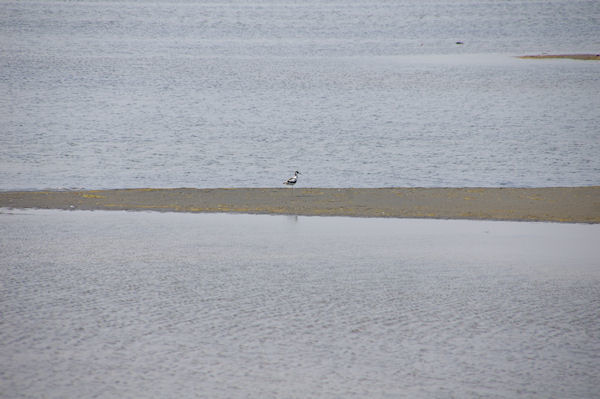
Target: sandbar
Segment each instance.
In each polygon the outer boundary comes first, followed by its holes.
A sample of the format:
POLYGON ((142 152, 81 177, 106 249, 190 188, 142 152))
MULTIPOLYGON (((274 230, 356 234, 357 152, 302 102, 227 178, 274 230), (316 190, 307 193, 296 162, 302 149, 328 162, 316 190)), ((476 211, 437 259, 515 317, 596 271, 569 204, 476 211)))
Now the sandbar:
POLYGON ((547 54, 543 54, 539 55, 528 55, 520 56, 517 58, 526 59, 564 59, 585 60, 600 60, 600 54, 557 54, 553 55, 547 54))
POLYGON ((600 223, 600 186, 581 187, 513 188, 226 188, 205 189, 185 188, 148 188, 72 191, 0 191, 0 208, 22 209, 27 208, 81 210, 109 210, 187 212, 226 212, 235 213, 375 217, 496 220, 565 222, 572 223, 600 223))

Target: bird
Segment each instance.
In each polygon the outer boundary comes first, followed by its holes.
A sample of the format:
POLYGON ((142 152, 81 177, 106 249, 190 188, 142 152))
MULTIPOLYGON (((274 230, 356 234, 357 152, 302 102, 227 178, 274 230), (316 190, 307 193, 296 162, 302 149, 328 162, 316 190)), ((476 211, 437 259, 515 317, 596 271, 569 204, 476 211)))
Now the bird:
POLYGON ((291 185, 292 187, 296 184, 298 179, 298 175, 301 174, 299 171, 295 171, 294 176, 286 180, 283 184, 286 185, 291 185))

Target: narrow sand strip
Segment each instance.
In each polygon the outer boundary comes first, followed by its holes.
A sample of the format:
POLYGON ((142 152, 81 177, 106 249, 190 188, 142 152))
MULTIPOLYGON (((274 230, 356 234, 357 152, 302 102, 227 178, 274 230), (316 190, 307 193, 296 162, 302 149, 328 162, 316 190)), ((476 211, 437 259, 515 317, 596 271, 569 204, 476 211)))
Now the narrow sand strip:
POLYGON ((526 59, 564 59, 585 60, 600 60, 600 54, 559 54, 553 55, 543 54, 541 55, 530 55, 520 56, 517 58, 526 59))
POLYGON ((346 188, 260 188, 204 189, 181 188, 173 189, 129 189, 82 191, 54 191, 0 192, 0 208, 30 208, 96 210, 144 210, 186 212, 218 212, 372 217, 462 219, 474 219, 600 223, 600 186, 587 187, 537 188, 346 188))

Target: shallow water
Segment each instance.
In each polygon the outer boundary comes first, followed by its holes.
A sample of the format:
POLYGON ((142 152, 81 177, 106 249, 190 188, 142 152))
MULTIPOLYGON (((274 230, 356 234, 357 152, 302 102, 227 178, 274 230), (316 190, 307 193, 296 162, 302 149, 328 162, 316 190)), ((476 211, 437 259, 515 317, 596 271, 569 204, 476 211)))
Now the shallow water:
POLYGON ((249 397, 369 397, 373 398, 490 397, 495 398, 546 397, 592 398, 600 395, 600 324, 596 315, 600 304, 599 225, 466 221, 409 220, 241 215, 58 211, 4 211, 0 215, 0 345, 2 397, 197 397, 226 398, 249 397))
POLYGON ((563 186, 600 184, 600 129, 600 63, 565 60, 522 60, 512 57, 520 54, 597 52, 600 47, 600 4, 596 1, 490 1, 468 0, 336 2, 306 1, 300 3, 279 0, 266 2, 94 1, 1 1, 0 13, 0 189, 164 187, 222 187, 277 186, 296 169, 304 173, 299 185, 318 187, 451 186, 563 186))

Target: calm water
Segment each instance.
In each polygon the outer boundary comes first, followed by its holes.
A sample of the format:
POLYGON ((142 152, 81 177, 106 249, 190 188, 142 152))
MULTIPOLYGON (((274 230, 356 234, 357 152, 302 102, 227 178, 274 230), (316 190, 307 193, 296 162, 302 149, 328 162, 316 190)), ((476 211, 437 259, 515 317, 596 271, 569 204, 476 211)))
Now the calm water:
POLYGON ((279 186, 296 168, 304 173, 300 184, 307 186, 356 187, 405 186, 543 186, 600 184, 600 63, 563 60, 534 61, 514 59, 515 54, 600 52, 600 1, 496 1, 468 0, 335 2, 321 1, 186 2, 174 1, 0 1, 0 189, 156 187, 279 186))
POLYGON ((0 368, 2 397, 71 397, 350 398, 442 398, 453 397, 526 398, 530 397, 591 398, 600 396, 600 269, 598 265, 600 226, 534 223, 292 217, 279 216, 61 211, 3 211, 0 215, 0 368))

